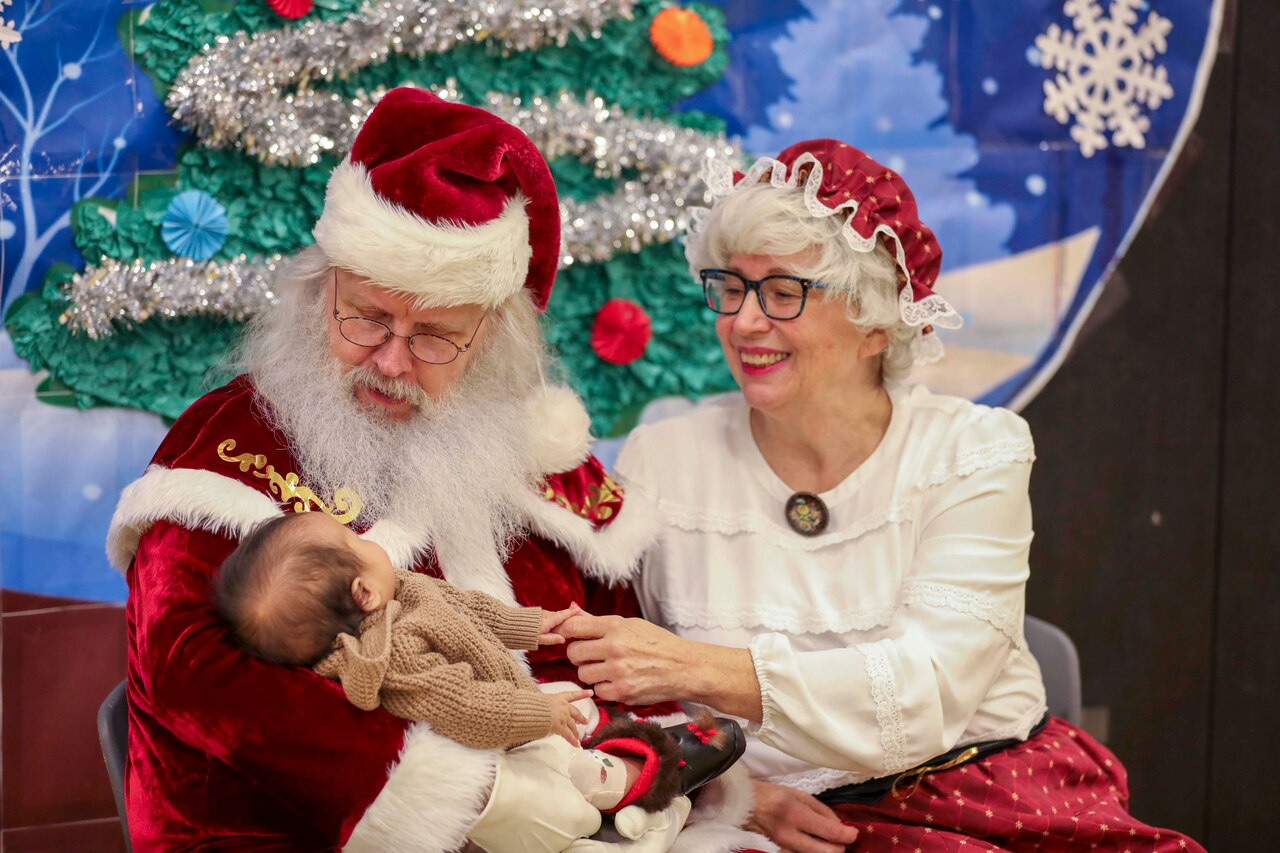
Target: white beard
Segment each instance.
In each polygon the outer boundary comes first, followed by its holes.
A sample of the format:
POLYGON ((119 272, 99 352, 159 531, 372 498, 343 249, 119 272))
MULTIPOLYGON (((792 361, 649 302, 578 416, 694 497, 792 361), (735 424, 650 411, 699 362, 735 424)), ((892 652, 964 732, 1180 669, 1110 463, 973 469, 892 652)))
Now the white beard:
POLYGON ((430 541, 438 551, 469 555, 466 561, 502 559, 522 529, 523 521, 513 502, 518 489, 528 489, 539 477, 529 449, 523 404, 538 375, 529 376, 531 356, 495 317, 485 342, 444 399, 432 400, 418 386, 384 378, 367 369, 345 369, 330 353, 323 289, 294 282, 296 294, 282 293, 282 304, 254 323, 247 334, 242 357, 260 395, 268 404, 262 414, 288 438, 303 482, 327 501, 342 487, 355 490, 361 501, 360 520, 365 526, 384 518, 430 541), (395 420, 360 406, 351 392, 362 383, 413 401, 417 407, 408 420, 395 420))

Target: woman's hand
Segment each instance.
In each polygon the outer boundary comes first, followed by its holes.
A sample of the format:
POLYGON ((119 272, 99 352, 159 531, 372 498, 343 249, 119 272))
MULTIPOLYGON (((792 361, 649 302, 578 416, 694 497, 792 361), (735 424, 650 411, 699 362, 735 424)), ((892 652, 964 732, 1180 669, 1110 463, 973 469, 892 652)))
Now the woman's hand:
POLYGON ((645 705, 689 696, 681 695, 680 678, 690 663, 686 641, 643 619, 612 616, 594 616, 584 613, 567 619, 557 627, 557 632, 571 642, 567 649, 568 660, 577 666, 579 680, 593 685, 598 698, 632 705, 645 705))
POLYGON ((568 619, 555 629, 570 642, 566 652, 569 660, 578 667, 578 680, 594 685, 597 697, 630 705, 642 705, 674 700, 692 701, 758 723, 762 718, 761 692, 750 651, 687 640, 643 619, 582 614, 568 619))
POLYGON ((552 723, 551 734, 558 735, 574 746, 580 746, 580 741, 578 736, 579 724, 586 725, 588 720, 579 709, 573 706, 572 702, 592 696, 592 690, 577 690, 546 694, 551 706, 551 715, 552 723))
POLYGON ((841 853, 856 840, 858 833, 856 829, 843 823, 834 811, 809 794, 791 788, 758 781, 754 781, 755 806, 746 828, 765 835, 777 843, 785 853, 841 853))

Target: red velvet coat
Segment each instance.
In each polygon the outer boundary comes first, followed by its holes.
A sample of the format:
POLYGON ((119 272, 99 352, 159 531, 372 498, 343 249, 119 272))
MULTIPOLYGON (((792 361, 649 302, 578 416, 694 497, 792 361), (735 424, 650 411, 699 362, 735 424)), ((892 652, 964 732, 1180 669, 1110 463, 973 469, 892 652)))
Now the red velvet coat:
MULTIPOLYGON (((261 663, 234 647, 211 606, 210 581, 240 536, 261 520, 297 506, 342 516, 343 506, 326 506, 291 474, 299 473, 283 439, 256 413, 254 388, 244 376, 200 399, 174 424, 145 475, 123 492, 107 548, 117 566, 127 566, 129 749, 126 785, 129 824, 136 851, 217 848, 328 850, 350 843, 351 848, 449 850, 461 844, 492 780, 493 752, 468 749, 382 711, 363 712, 346 702, 340 686, 305 670, 261 663)), ((592 613, 636 614, 638 608, 628 587, 608 583, 625 577, 653 532, 648 519, 622 515, 622 496, 594 459, 573 471, 548 477, 544 492, 518 496, 531 532, 506 560, 501 581, 462 561, 439 569, 432 561, 412 558, 425 550, 403 524, 381 539, 397 562, 522 605, 559 609, 575 601, 592 613)), ((575 680, 561 646, 529 653, 532 671, 539 680, 575 680)))

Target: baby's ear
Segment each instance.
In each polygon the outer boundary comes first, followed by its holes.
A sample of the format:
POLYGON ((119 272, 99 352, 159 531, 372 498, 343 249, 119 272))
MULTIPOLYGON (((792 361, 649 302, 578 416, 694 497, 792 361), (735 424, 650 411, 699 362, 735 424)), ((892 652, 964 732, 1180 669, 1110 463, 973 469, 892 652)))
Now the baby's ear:
POLYGON ((375 591, 370 588, 361 577, 357 577, 352 581, 351 590, 352 595, 357 604, 363 611, 368 612, 375 610, 379 606, 378 597, 375 591))

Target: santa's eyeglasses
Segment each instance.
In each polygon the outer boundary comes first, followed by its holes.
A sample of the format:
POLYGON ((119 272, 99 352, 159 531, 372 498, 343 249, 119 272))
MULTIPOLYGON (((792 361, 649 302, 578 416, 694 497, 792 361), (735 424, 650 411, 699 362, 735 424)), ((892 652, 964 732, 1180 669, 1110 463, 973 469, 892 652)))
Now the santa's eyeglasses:
POLYGON ((383 322, 360 316, 340 316, 337 304, 337 284, 335 272, 333 317, 337 320, 340 334, 347 341, 358 346, 369 348, 378 347, 394 337, 406 340, 411 354, 420 361, 431 364, 440 365, 454 362, 461 354, 469 351, 479 330, 487 316, 486 312, 468 341, 461 346, 442 336, 428 333, 419 333, 409 336, 396 334, 383 322))

